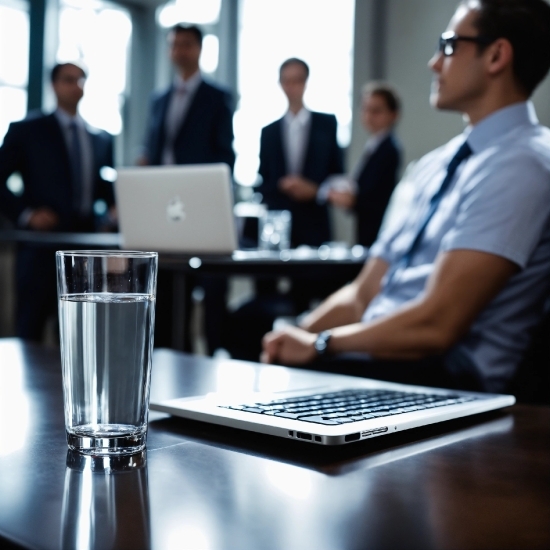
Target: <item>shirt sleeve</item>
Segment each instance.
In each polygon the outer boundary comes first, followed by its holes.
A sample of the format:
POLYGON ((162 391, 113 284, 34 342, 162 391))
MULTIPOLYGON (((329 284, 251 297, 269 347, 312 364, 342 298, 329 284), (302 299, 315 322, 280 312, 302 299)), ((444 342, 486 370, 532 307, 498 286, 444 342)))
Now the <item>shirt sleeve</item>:
POLYGON ((550 218, 550 169, 539 159, 525 151, 512 155, 503 155, 497 162, 487 161, 468 183, 463 192, 463 196, 459 204, 456 223, 444 238, 441 244, 441 250, 468 249, 491 253, 505 258, 524 268, 541 238, 542 233, 550 218))

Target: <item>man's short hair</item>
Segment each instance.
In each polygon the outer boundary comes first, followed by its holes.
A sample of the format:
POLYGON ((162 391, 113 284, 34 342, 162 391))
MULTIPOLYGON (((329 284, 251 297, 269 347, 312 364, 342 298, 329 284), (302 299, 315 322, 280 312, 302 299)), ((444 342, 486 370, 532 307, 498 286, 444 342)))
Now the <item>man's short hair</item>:
POLYGON ((285 68, 293 64, 297 64, 303 67, 305 73, 306 79, 306 81, 309 76, 309 67, 307 63, 301 59, 297 58, 289 58, 282 63, 279 70, 279 75, 280 77, 282 73, 285 68))
POLYGON ((396 114, 401 111, 401 101, 397 92, 393 86, 388 83, 381 81, 372 81, 365 84, 362 89, 362 97, 369 95, 378 95, 383 98, 389 110, 396 114))
POLYGON ((187 25, 177 24, 170 29, 169 35, 173 34, 184 33, 189 33, 193 35, 200 47, 202 47, 203 36, 203 32, 198 26, 194 25, 187 25))
POLYGON ((73 62, 67 62, 63 63, 57 63, 52 69, 50 75, 50 80, 53 84, 57 79, 62 69, 67 66, 74 66, 81 70, 83 78, 86 79, 87 77, 86 71, 84 69, 81 65, 73 62))
MULTIPOLYGON (((513 73, 518 84, 529 97, 540 82, 544 79, 550 68, 550 5, 544 0, 478 0, 472 5, 472 0, 463 0, 462 4, 477 10, 479 14, 473 24, 478 30, 480 35, 493 39, 504 38, 510 42, 513 48, 513 73)), ((488 47, 481 45, 481 49, 488 47)))

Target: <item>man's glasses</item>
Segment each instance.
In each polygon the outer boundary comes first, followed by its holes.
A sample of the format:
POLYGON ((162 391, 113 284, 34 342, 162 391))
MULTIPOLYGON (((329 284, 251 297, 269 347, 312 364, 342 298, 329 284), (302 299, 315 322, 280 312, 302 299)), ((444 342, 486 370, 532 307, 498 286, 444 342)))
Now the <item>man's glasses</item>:
POLYGON ((483 45, 487 45, 494 41, 494 39, 482 36, 472 36, 474 37, 456 35, 453 31, 444 32, 439 39, 438 50, 446 57, 454 55, 457 41, 467 41, 483 45))

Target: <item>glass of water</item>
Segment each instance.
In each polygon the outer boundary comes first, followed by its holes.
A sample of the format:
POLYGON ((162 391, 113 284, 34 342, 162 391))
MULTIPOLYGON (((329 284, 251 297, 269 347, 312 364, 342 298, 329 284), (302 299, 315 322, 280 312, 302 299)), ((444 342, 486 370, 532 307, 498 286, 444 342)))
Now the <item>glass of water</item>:
POLYGON ((291 216, 291 212, 287 210, 268 210, 259 217, 259 250, 286 250, 290 248, 291 216))
POLYGON ((65 423, 69 448, 88 455, 111 456, 132 454, 144 450, 146 441, 152 353, 158 255, 154 252, 106 251, 58 251, 56 255, 58 288, 61 355, 64 393, 65 423))

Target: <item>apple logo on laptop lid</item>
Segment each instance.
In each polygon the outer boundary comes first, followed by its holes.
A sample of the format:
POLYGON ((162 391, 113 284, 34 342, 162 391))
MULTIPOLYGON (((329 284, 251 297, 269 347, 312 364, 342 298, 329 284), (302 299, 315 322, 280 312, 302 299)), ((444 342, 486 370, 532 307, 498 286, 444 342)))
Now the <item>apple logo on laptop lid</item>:
POLYGON ((168 204, 166 209, 168 221, 177 222, 185 219, 186 215, 183 201, 182 201, 178 195, 168 201, 168 204))

